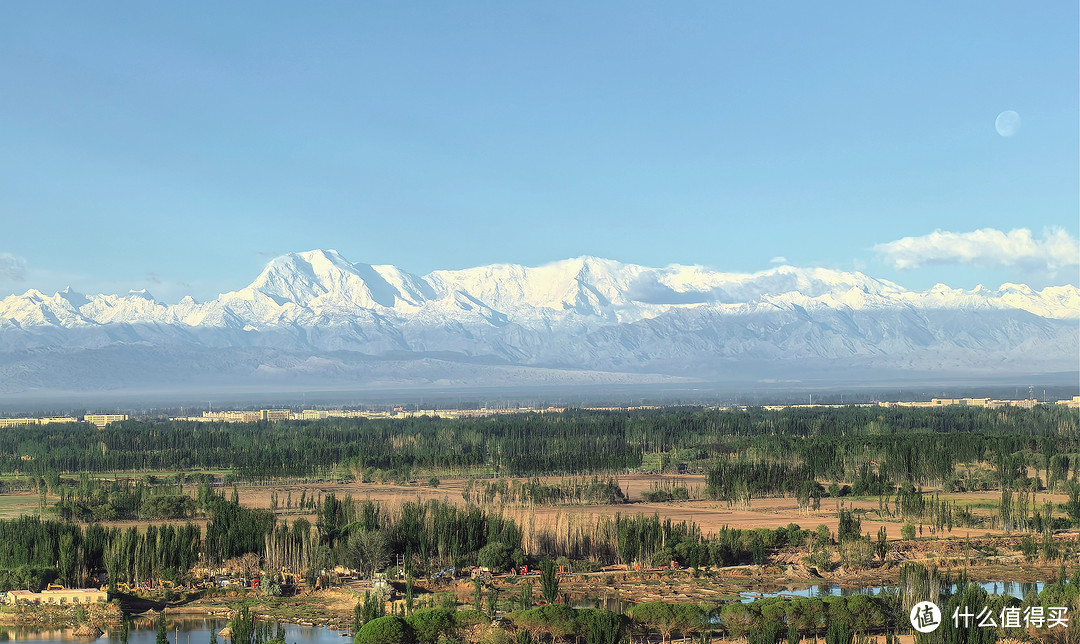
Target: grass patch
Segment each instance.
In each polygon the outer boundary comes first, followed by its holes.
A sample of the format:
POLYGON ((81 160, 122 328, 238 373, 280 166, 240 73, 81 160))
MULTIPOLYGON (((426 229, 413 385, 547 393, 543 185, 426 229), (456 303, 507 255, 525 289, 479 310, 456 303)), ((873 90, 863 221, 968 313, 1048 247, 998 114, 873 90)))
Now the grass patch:
POLYGON ((20 516, 38 514, 38 496, 31 494, 13 494, 11 495, 0 495, 0 519, 7 519, 16 518, 20 516))
POLYGON ((966 499, 962 496, 949 498, 949 501, 953 502, 958 506, 977 509, 984 509, 997 511, 1000 506, 999 502, 990 501, 979 499, 966 499))
POLYGON ((648 453, 643 456, 641 465, 639 469, 645 471, 660 470, 661 462, 661 455, 658 453, 648 453))

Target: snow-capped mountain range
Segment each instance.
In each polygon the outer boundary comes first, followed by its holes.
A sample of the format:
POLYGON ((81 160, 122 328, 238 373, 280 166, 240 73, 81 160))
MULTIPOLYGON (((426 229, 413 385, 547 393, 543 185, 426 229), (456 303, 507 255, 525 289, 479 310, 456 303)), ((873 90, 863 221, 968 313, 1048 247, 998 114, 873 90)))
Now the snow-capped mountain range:
POLYGON ((1080 290, 1070 285, 1035 290, 1020 284, 965 290, 940 285, 920 293, 860 273, 784 266, 752 274, 722 273, 698 266, 652 268, 589 257, 566 260, 539 267, 504 264, 415 275, 389 265, 353 264, 334 251, 317 250, 275 257, 249 286, 200 304, 189 297, 171 305, 158 302, 143 290, 121 295, 83 295, 67 289, 49 296, 34 290, 0 299, 0 391, 52 388, 92 389, 217 380, 263 382, 260 378, 291 378, 314 384, 343 385, 372 383, 453 384, 520 381, 572 382, 588 373, 590 382, 683 378, 728 379, 743 371, 748 377, 794 378, 823 366, 868 373, 985 374, 1008 369, 1027 374, 1076 370, 1080 340, 1080 290), (388 364, 409 367, 387 376, 388 364), (119 372, 142 374, 134 384, 119 372))

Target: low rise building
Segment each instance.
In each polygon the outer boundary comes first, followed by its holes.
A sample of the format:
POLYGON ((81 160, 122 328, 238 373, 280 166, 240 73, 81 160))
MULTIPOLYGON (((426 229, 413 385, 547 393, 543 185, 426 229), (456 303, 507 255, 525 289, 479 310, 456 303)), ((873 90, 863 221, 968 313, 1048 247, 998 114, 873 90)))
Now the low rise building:
POLYGON ((113 422, 127 421, 129 418, 128 414, 88 414, 83 417, 84 422, 92 423, 100 429, 113 422))
POLYGON ((20 418, 0 418, 0 428, 11 427, 37 425, 43 425, 57 423, 76 423, 80 421, 76 418, 72 417, 52 417, 36 418, 22 417, 20 418))
POLYGON ((35 425, 40 424, 40 419, 36 418, 0 418, 0 428, 35 425))
POLYGON ((1080 408, 1080 396, 1075 396, 1070 399, 1065 399, 1057 401, 1056 404, 1065 406, 1072 409, 1080 408))
POLYGON ((951 405, 963 406, 986 407, 991 403, 989 398, 935 398, 931 400, 932 406, 953 406, 951 405))
POLYGON ((39 592, 34 592, 23 590, 9 591, 4 597, 4 603, 10 605, 21 604, 43 604, 66 605, 98 603, 108 602, 107 592, 99 589, 64 589, 62 590, 46 590, 39 592))

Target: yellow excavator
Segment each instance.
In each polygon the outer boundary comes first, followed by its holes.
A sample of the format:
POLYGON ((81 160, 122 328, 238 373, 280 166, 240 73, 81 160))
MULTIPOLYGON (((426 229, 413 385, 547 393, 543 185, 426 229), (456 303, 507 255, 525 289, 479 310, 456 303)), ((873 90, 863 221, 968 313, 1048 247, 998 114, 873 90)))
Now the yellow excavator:
POLYGON ((52 583, 48 583, 46 590, 51 591, 61 591, 66 590, 65 586, 60 584, 52 583))

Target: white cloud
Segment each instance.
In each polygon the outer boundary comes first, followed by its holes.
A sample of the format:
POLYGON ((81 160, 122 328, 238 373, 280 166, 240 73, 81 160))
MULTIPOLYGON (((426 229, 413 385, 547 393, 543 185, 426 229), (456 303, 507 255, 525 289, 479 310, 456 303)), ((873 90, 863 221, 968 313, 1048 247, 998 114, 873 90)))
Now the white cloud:
POLYGON ((0 254, 0 279, 5 279, 15 281, 22 281, 26 275, 26 262, 24 258, 6 252, 0 254))
POLYGON ((775 264, 784 264, 788 261, 786 257, 782 256, 774 256, 770 261, 770 263, 775 264))
POLYGON ((1061 268, 1080 264, 1080 245, 1066 230, 1054 228, 1044 231, 1042 239, 1036 239, 1030 230, 1025 228, 1015 229, 1007 233, 993 228, 985 228, 966 233, 955 233, 941 230, 919 237, 907 237, 894 241, 877 245, 873 248, 882 258, 898 269, 913 269, 931 265, 963 264, 986 268, 1018 267, 1027 269, 1055 271, 1061 268))

